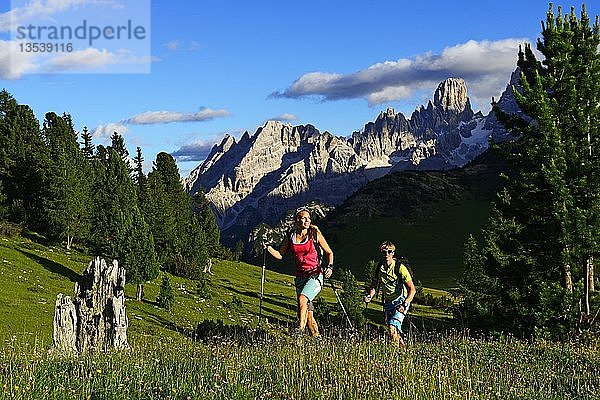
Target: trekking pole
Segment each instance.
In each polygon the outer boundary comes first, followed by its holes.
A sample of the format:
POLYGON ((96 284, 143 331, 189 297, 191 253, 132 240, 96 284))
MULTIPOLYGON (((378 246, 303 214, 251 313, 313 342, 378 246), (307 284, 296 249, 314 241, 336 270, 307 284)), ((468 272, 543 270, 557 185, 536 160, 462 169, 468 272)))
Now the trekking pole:
POLYGON ((354 331, 354 328, 350 319, 343 304, 339 295, 336 288, 335 287, 332 280, 329 281, 331 287, 333 290, 338 302, 349 325, 351 331, 354 331))
POLYGON ((370 302, 366 302, 363 310, 363 314, 365 318, 365 332, 368 336, 368 321, 367 310, 369 306, 370 302))
POLYGON ((261 286, 260 293, 259 310, 259 314, 258 323, 257 327, 260 327, 262 312, 262 306, 264 291, 265 272, 266 264, 266 249, 267 248, 263 249, 263 262, 262 269, 261 286))

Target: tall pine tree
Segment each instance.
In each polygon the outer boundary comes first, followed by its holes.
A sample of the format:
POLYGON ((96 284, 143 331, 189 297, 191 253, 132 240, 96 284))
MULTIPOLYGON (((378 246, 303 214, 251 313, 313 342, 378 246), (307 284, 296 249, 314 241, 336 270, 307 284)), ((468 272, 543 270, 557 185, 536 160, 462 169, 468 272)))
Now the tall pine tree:
POLYGON ((155 240, 155 244, 161 264, 167 271, 173 274, 198 279, 203 267, 207 261, 208 254, 205 242, 205 235, 196 216, 193 211, 191 198, 185 191, 181 183, 179 172, 173 157, 161 151, 157 156, 152 169, 148 176, 148 188, 150 202, 148 216, 149 224, 155 240))
POLYGON ((61 117, 52 112, 46 114, 43 129, 43 137, 49 151, 50 161, 46 177, 45 209, 47 213, 49 237, 65 241, 67 250, 71 248, 74 238, 78 237, 82 241, 88 236, 91 213, 90 202, 91 195, 89 190, 86 161, 77 141, 77 134, 74 130, 70 116, 66 115, 61 117))
POLYGON ((204 233, 205 241, 209 256, 214 257, 220 254, 220 231, 213 213, 203 191, 200 190, 193 195, 193 208, 199 223, 204 233))
POLYGON ((154 240, 152 234, 137 205, 137 198, 134 183, 120 154, 110 147, 98 146, 95 162, 95 170, 93 236, 92 246, 96 254, 116 259, 123 265, 127 272, 127 278, 129 282, 137 285, 137 300, 142 300, 143 284, 147 281, 158 277, 159 267, 154 247, 154 240))
POLYGON ((493 205, 489 223, 484 231, 482 248, 469 244, 465 259, 465 273, 460 283, 464 299, 462 312, 473 324, 490 329, 511 331, 524 336, 539 334, 555 337, 563 337, 584 327, 591 318, 594 258, 600 249, 600 144, 599 140, 600 58, 598 51, 600 40, 598 17, 592 28, 584 6, 579 19, 572 8, 570 14, 564 16, 559 6, 556 17, 551 4, 537 47, 545 59, 539 62, 528 45, 519 51, 518 65, 521 71, 520 89, 513 89, 518 103, 526 118, 505 114, 493 103, 497 117, 515 136, 516 140, 496 146, 509 167, 504 188, 493 205))
POLYGON ((2 184, 5 197, 5 207, 7 211, 7 218, 13 222, 23 224, 34 230, 43 230, 47 224, 43 207, 44 177, 48 164, 49 158, 41 137, 39 123, 31 109, 26 105, 21 105, 5 90, 1 90, 0 95, 0 180, 2 184))

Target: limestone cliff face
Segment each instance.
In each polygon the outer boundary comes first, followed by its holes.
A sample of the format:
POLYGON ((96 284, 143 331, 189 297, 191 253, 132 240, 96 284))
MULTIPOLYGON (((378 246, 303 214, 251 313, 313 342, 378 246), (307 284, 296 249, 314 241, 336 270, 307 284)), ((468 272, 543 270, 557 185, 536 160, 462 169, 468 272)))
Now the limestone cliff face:
POLYGON ((238 142, 227 134, 221 143, 214 146, 206 160, 193 171, 185 181, 186 189, 192 193, 203 187, 207 198, 211 202, 221 228, 253 226, 260 222, 275 223, 289 210, 313 201, 335 207, 370 180, 395 170, 416 169, 438 170, 461 167, 488 148, 488 140, 492 133, 499 137, 504 134, 498 126, 480 113, 473 113, 464 80, 459 78, 450 78, 440 83, 426 107, 418 106, 409 119, 390 108, 378 115, 374 122, 367 123, 361 132, 354 132, 349 138, 335 137, 327 132, 321 132, 312 125, 293 126, 276 121, 268 121, 252 135, 245 133, 238 142))
POLYGON ((319 198, 328 203, 337 204, 345 199, 352 187, 356 189, 366 183, 366 179, 357 172, 363 164, 346 140, 335 137, 326 132, 321 133, 312 125, 293 126, 276 121, 268 121, 251 137, 245 133, 238 143, 230 136, 226 136, 220 144, 214 147, 207 159, 185 181, 186 189, 191 193, 203 188, 216 213, 218 223, 223 229, 231 226, 244 211, 254 210, 252 218, 270 221, 280 219, 282 211, 304 204, 313 198, 319 198))

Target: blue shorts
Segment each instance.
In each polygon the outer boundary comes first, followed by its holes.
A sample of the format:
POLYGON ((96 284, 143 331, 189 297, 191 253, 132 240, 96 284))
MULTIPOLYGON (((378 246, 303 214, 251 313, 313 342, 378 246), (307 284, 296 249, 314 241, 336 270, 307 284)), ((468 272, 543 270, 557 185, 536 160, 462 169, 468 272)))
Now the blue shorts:
POLYGON ((405 298, 404 297, 400 297, 396 299, 391 301, 385 301, 383 305, 385 316, 386 325, 390 326, 394 326, 398 331, 398 332, 402 333, 402 324, 405 317, 406 309, 404 314, 398 311, 398 307, 404 302, 405 298))
POLYGON ((311 303, 321 290, 323 285, 323 274, 314 274, 309 277, 295 277, 295 284, 297 297, 301 294, 307 297, 308 301, 311 303))

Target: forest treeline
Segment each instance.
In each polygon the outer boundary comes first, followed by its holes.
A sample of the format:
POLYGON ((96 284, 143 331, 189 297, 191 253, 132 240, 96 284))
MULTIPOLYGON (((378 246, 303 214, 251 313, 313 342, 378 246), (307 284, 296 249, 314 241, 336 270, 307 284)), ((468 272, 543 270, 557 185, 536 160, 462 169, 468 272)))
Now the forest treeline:
POLYGON ((179 276, 198 279, 209 257, 228 253, 219 245, 220 233, 214 217, 202 192, 190 196, 183 188, 176 163, 172 156, 163 152, 157 155, 150 172, 146 175, 142 168, 144 160, 140 146, 131 159, 122 136, 114 132, 109 146, 93 145, 92 134, 85 128, 80 132, 75 131, 72 116, 47 112, 41 125, 28 105, 19 104, 11 94, 4 90, 0 94, 0 225, 2 230, 27 229, 41 235, 51 243, 63 245, 69 249, 75 243, 92 254, 117 260, 126 268, 128 282, 138 285, 138 299, 142 296, 142 284, 157 277, 160 269, 179 276))

